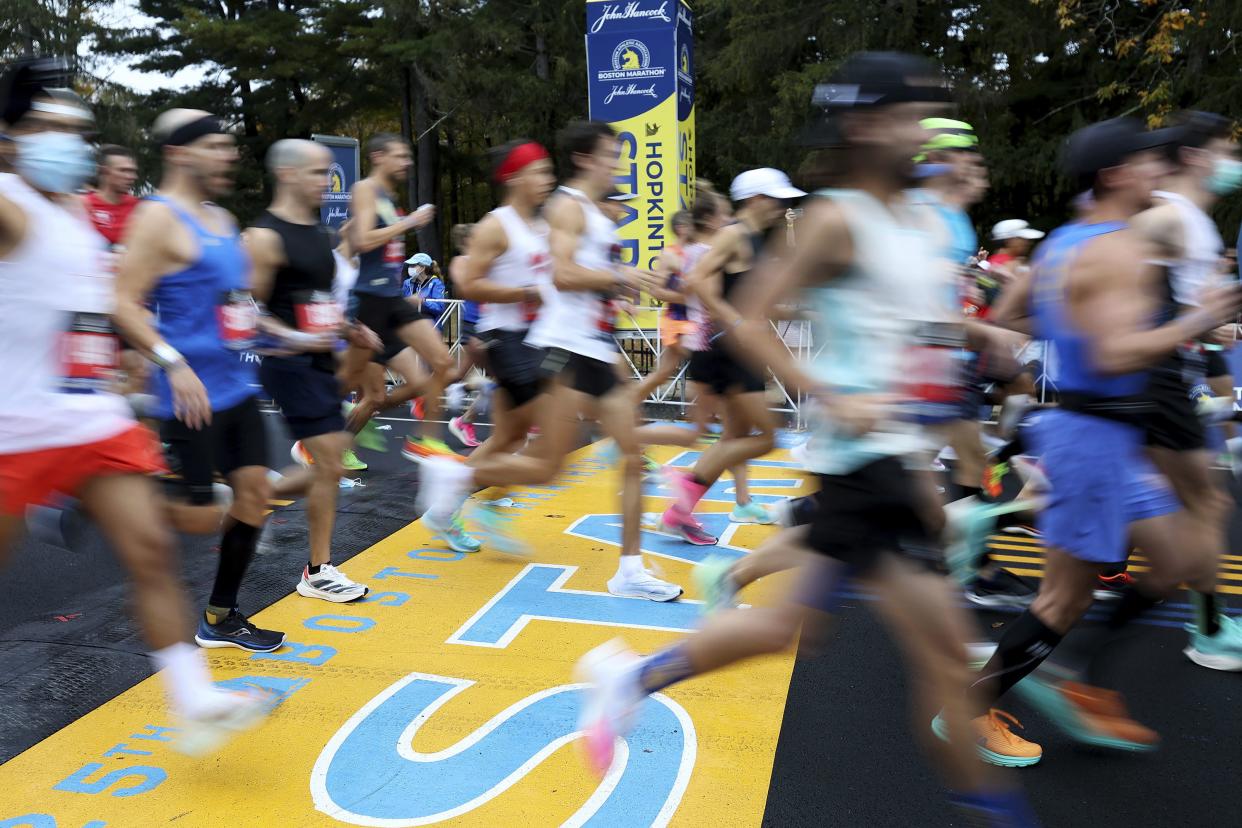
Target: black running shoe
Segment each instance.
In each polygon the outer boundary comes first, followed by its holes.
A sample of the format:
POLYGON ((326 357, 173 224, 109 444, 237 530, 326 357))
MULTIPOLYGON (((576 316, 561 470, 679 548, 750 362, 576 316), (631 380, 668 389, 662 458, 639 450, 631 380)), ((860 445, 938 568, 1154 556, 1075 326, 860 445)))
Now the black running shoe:
POLYGON ((227 617, 217 624, 209 624, 205 618, 201 616, 195 638, 199 646, 206 648, 234 647, 251 652, 271 652, 281 647, 285 640, 285 633, 261 629, 256 626, 237 610, 233 609, 227 617))
POLYGON ((966 597, 970 602, 979 606, 991 608, 1009 607, 1024 608, 1030 605, 1038 591, 1030 585, 1028 581, 1004 569, 1001 569, 988 578, 978 577, 965 590, 966 597))

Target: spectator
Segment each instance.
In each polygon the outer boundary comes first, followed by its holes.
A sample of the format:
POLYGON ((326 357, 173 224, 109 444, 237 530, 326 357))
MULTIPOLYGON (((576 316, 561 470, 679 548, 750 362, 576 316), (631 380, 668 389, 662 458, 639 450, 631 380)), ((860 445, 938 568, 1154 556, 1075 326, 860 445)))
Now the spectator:
POLYGON ((442 328, 441 317, 447 304, 443 300, 447 298, 446 290, 439 266, 431 257, 424 253, 418 253, 406 260, 409 276, 404 283, 404 295, 408 298, 416 298, 416 303, 428 317, 435 321, 438 328, 442 328))

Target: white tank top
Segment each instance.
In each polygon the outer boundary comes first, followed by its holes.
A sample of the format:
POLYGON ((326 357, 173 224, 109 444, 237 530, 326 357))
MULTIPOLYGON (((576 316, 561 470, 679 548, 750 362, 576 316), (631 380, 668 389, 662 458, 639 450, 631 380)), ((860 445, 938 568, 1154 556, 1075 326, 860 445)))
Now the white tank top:
MULTIPOLYGON (((939 286, 926 275, 936 267, 931 238, 913 209, 906 206, 887 207, 870 195, 858 190, 828 190, 817 193, 839 205, 848 222, 854 249, 854 264, 847 273, 807 292, 816 322, 813 328, 814 342, 825 343, 810 364, 812 374, 840 393, 899 393, 909 371, 905 358, 911 354, 921 324, 940 318, 942 302, 939 286)), ((896 419, 878 424, 871 432, 859 438, 837 430, 832 422, 822 419, 813 429, 807 452, 809 470, 827 474, 846 474, 883 456, 900 456, 924 450, 930 446, 918 426, 896 419)))
MULTIPOLYGON (((557 348, 604 362, 614 363, 619 352, 613 336, 616 313, 611 297, 588 291, 559 291, 550 280, 540 287, 543 301, 538 317, 529 334, 528 341, 537 347, 557 348)), ((560 192, 580 203, 585 219, 585 227, 575 254, 575 262, 586 269, 614 271, 620 248, 615 226, 586 195, 575 189, 561 187, 560 192)))
MULTIPOLYGON (((694 332, 684 340, 690 350, 701 351, 708 349, 711 325, 709 316, 698 297, 693 295, 687 295, 685 304, 687 313, 687 319, 694 324, 694 332)), ((709 244, 702 242, 694 242, 684 247, 682 272, 683 276, 683 284, 697 263, 710 248, 709 244)))
POLYGON ((114 282, 106 266, 107 244, 86 218, 46 199, 14 174, 0 174, 0 193, 26 211, 26 236, 0 263, 0 408, 0 455, 85 444, 113 437, 134 424, 128 404, 118 395, 97 388, 104 383, 91 381, 91 369, 115 358, 116 337, 109 338, 105 316, 114 309, 114 282))
POLYGON ((1173 298, 1179 305, 1198 307, 1202 292, 1218 282, 1219 264, 1224 248, 1223 241, 1213 220, 1199 207, 1183 195, 1165 191, 1155 191, 1153 195, 1170 203, 1178 210, 1183 229, 1183 256, 1170 264, 1169 274, 1173 298))
MULTIPOLYGON (((504 287, 520 287, 537 286, 541 289, 551 281, 551 262, 548 245, 548 226, 540 217, 530 224, 511 206, 503 206, 491 212, 500 223, 507 237, 507 249, 494 260, 487 275, 488 280, 504 287)), ((488 302, 480 305, 477 332, 497 330, 526 332, 538 316, 538 306, 533 303, 502 303, 488 302)))

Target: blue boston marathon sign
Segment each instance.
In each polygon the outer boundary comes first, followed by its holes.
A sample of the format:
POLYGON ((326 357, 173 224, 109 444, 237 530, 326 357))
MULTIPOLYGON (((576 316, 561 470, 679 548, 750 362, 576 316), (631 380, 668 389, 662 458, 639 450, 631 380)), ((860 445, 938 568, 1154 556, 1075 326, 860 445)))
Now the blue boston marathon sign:
POLYGON ((312 140, 327 147, 332 154, 332 162, 329 169, 329 184, 321 209, 321 219, 327 226, 338 227, 349 217, 350 192, 360 173, 360 153, 358 140, 350 138, 317 134, 312 136, 312 140))

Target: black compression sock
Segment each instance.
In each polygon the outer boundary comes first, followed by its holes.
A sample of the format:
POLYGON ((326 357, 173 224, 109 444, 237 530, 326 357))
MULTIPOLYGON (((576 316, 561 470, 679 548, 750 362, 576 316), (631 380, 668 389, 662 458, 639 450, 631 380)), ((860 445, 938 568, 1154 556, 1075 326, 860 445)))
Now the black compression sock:
POLYGON ((1045 625, 1028 610, 1010 624, 1008 629, 999 642, 995 651, 972 686, 972 690, 977 693, 985 711, 1019 681, 1037 668, 1053 650, 1063 637, 1045 625))
POLYGON ((1026 445, 1020 429, 1011 440, 1007 443, 995 454, 994 461, 998 463, 1007 462, 1014 457, 1026 453, 1026 445))
POLYGON ((226 518, 226 528, 221 539, 219 564, 209 604, 218 607, 235 607, 240 586, 255 549, 260 528, 230 518, 226 518))
POLYGON ((320 573, 321 565, 312 564, 308 562, 308 573, 311 575, 316 575, 320 573))
POLYGON ((1205 593, 1197 591, 1192 591, 1191 598, 1195 609, 1196 623, 1201 634, 1208 636, 1215 636, 1220 630, 1219 617, 1220 611, 1215 593, 1205 593))
POLYGON ((962 499, 973 496, 983 500, 983 491, 981 487, 959 486, 958 487, 962 499))

